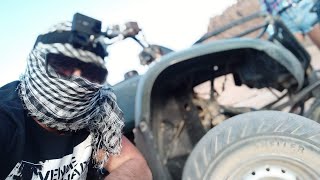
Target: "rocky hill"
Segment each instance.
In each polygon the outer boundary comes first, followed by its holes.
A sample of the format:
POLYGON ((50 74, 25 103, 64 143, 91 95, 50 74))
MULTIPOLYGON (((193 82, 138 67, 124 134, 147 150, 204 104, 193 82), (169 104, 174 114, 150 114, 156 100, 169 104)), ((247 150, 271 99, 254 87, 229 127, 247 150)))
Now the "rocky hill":
MULTIPOLYGON (((256 12, 260 11, 260 9, 259 0, 237 0, 237 3, 234 4, 226 9, 221 15, 215 16, 211 18, 210 19, 208 27, 208 32, 214 31, 231 22, 242 18, 252 14, 256 12)), ((242 24, 235 26, 235 27, 217 36, 213 37, 208 40, 209 41, 220 39, 228 38, 239 34, 250 28, 256 27, 258 25, 262 25, 265 19, 261 18, 257 18, 242 24)), ((256 35, 260 32, 258 31, 255 32, 247 35, 247 37, 256 37, 256 35)), ((307 46, 312 44, 310 40, 311 39, 307 39, 303 44, 307 46)))
MULTIPOLYGON (((260 9, 258 0, 238 0, 235 4, 229 7, 220 15, 211 18, 209 24, 208 28, 208 32, 210 32, 219 28, 235 20, 242 18, 259 11, 260 9)), ((263 18, 259 18, 237 26, 225 32, 220 35, 210 39, 210 40, 219 39, 230 37, 238 34, 242 32, 250 27, 254 27, 258 24, 262 24, 263 22, 263 18)), ((252 36, 255 34, 251 34, 248 36, 252 36)))

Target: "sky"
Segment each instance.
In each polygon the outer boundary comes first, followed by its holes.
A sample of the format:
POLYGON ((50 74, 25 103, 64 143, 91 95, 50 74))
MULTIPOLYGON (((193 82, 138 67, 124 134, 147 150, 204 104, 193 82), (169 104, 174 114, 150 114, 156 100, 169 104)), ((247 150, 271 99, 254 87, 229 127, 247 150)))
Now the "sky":
MULTIPOLYGON (((18 79, 25 69, 26 59, 38 35, 46 31, 54 24, 65 21, 71 21, 74 14, 78 12, 102 21, 103 31, 108 26, 115 24, 123 24, 129 21, 137 21, 148 43, 161 45, 177 51, 189 47, 206 32, 211 17, 222 13, 224 9, 233 4, 237 0, 163 0, 159 1, 155 0, 56 0, 52 1, 44 0, 2 0, 0 7, 0 16, 1 20, 0 33, 0 51, 1 55, 0 64, 2 70, 0 72, 0 86, 4 85, 9 82, 18 79)), ((138 54, 142 48, 130 38, 108 47, 109 56, 105 60, 109 73, 107 81, 112 85, 123 80, 124 73, 131 70, 137 70, 140 74, 144 73, 147 69, 139 64, 138 54)))

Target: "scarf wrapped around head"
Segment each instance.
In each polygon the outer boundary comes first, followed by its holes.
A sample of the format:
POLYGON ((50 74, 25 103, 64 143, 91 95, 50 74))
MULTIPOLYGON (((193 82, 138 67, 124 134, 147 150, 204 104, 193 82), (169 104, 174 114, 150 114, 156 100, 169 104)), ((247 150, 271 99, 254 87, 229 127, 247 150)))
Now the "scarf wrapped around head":
MULTIPOLYGON (((85 62, 100 63, 104 62, 102 58, 94 52, 83 49, 78 49, 67 43, 60 43, 44 44, 39 41, 29 55, 27 62, 27 67, 25 73, 21 78, 20 90, 19 95, 30 115, 36 118, 40 122, 48 127, 64 131, 76 131, 82 129, 88 129, 93 137, 93 157, 96 161, 95 163, 100 169, 108 159, 110 155, 116 155, 120 153, 121 147, 121 143, 122 129, 124 125, 123 115, 116 102, 116 98, 110 87, 96 83, 91 82, 81 77, 73 76, 68 80, 61 78, 50 77, 47 72, 45 66, 45 58, 47 53, 59 54, 78 59, 85 62), (98 150, 102 150, 106 153, 102 160, 96 160, 98 150)), ((70 26, 64 23, 49 32, 61 32, 70 30, 70 26)), ((56 73, 50 67, 48 70, 52 73, 56 73)))

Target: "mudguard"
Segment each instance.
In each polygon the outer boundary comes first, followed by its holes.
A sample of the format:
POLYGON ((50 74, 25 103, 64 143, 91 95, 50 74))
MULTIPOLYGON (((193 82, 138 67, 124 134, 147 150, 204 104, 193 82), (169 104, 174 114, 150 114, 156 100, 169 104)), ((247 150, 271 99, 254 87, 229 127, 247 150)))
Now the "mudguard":
MULTIPOLYGON (((140 78, 137 89, 135 100, 135 126, 138 126, 141 121, 144 121, 149 124, 150 123, 151 107, 151 95, 154 87, 158 83, 157 87, 161 86, 161 83, 163 83, 171 77, 163 78, 169 74, 171 74, 174 78, 175 74, 188 73, 187 70, 193 68, 198 68, 195 66, 202 66, 202 68, 207 66, 212 69, 217 64, 222 65, 236 63, 241 63, 241 59, 234 62, 229 58, 227 57, 242 52, 250 51, 259 54, 265 54, 271 61, 275 61, 283 66, 293 76, 297 83, 297 90, 303 86, 304 80, 304 70, 302 65, 292 53, 283 47, 264 40, 257 39, 235 38, 236 39, 220 40, 204 44, 195 45, 185 50, 177 52, 174 52, 164 56, 156 63, 140 78), (214 58, 216 54, 221 54, 224 58, 216 59, 214 58)), ((224 70, 227 71, 228 67, 224 70)), ((198 81, 194 81, 196 84, 198 81)))
POLYGON ((138 83, 140 79, 141 76, 138 75, 130 78, 117 84, 113 86, 114 93, 116 94, 118 106, 120 107, 124 114, 125 123, 124 132, 127 132, 133 129, 135 125, 134 126, 135 121, 134 120, 135 102, 134 102, 136 94, 138 83))

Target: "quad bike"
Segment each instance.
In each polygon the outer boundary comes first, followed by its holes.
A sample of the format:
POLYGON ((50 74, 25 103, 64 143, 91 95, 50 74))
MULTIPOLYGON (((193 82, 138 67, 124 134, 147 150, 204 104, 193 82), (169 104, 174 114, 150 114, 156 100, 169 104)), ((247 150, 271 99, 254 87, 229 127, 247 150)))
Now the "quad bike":
POLYGON ((310 65, 310 55, 288 30, 279 18, 270 16, 260 12, 231 23, 213 32, 207 34, 189 48, 181 51, 174 52, 167 48, 156 45, 143 45, 137 37, 141 29, 134 23, 128 24, 124 31, 118 31, 118 28, 111 28, 108 37, 114 39, 134 38, 144 49, 140 55, 141 63, 149 65, 148 71, 142 75, 132 71, 125 80, 113 86, 117 99, 118 104, 125 114, 125 126, 124 133, 133 139, 135 144, 145 157, 152 171, 154 180, 161 180, 182 179, 186 180, 207 179, 320 179, 320 130, 319 119, 310 119, 299 115, 313 114, 312 108, 305 108, 307 100, 313 99, 317 102, 317 93, 320 83, 316 73, 310 65), (238 86, 243 85, 253 89, 260 89, 265 88, 279 91, 281 95, 271 102, 259 108, 245 107, 236 107, 220 104, 217 100, 218 95, 215 85, 215 80, 226 75, 231 75, 234 80, 234 84, 238 86), (263 17, 266 22, 231 38, 204 43, 200 43, 235 26, 258 17, 263 17), (210 82, 210 98, 201 98, 194 88, 206 82, 210 82), (242 36, 259 31, 254 38, 246 38, 242 36), (274 32, 271 36, 267 36, 267 29, 272 25, 274 32))
MULTIPOLYGON (((314 76, 310 64, 310 56, 283 24, 279 19, 272 19, 272 24, 276 31, 269 39, 249 38, 230 38, 202 44, 197 44, 183 51, 173 52, 163 55, 154 62, 145 74, 133 76, 117 84, 113 87, 118 99, 118 103, 124 113, 126 121, 125 132, 129 133, 133 130, 134 141, 136 145, 144 155, 152 171, 154 179, 254 179, 268 178, 291 179, 319 179, 320 157, 320 125, 316 122, 298 115, 280 112, 286 108, 291 112, 301 115, 305 114, 305 102, 312 97, 320 83, 314 76), (233 107, 221 105, 216 101, 216 94, 213 80, 228 74, 232 74, 235 85, 245 85, 251 88, 271 88, 284 93, 275 100, 259 109, 248 107, 233 107), (200 99, 195 91, 196 86, 207 81, 211 81, 211 95, 209 99, 200 99)), ((263 37, 265 25, 260 28, 254 28, 242 34, 246 34, 258 29, 263 29, 257 37, 263 37)), ((260 13, 253 16, 266 16, 260 13)), ((254 18, 250 16, 245 19, 254 18)))

